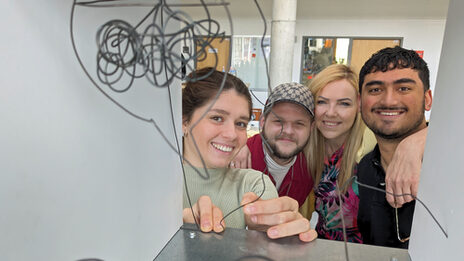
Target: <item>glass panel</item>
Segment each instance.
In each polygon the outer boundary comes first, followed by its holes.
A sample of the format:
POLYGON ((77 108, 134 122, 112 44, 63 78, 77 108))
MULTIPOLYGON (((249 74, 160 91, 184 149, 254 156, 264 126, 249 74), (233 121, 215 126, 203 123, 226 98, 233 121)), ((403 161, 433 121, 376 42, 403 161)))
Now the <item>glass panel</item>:
POLYGON ((401 46, 402 38, 400 37, 383 37, 379 38, 373 37, 364 37, 360 38, 346 37, 341 38, 335 37, 319 37, 303 36, 302 61, 301 78, 300 82, 303 84, 308 85, 313 77, 327 66, 334 63, 349 65, 357 73, 366 60, 374 53, 382 48, 395 46, 397 45, 401 46))
POLYGON ((301 79, 301 84, 309 84, 310 81, 315 75, 326 67, 332 64, 337 63, 347 64, 350 44, 350 38, 318 37, 303 37, 303 55, 301 79))
POLYGON ((336 38, 336 54, 335 61, 337 62, 335 63, 348 65, 348 60, 350 44, 350 39, 348 38, 336 38))
POLYGON ((303 37, 303 62, 301 78, 301 83, 306 84, 310 80, 320 71, 324 68, 331 64, 335 62, 335 57, 334 38, 321 38, 303 37))
MULTIPOLYGON (((268 86, 266 72, 266 68, 261 45, 261 36, 234 36, 232 50, 232 59, 230 72, 240 78, 248 85, 250 89, 255 90, 267 91, 268 86)), ((270 52, 270 37, 264 37, 264 46, 265 56, 269 62, 270 52)))

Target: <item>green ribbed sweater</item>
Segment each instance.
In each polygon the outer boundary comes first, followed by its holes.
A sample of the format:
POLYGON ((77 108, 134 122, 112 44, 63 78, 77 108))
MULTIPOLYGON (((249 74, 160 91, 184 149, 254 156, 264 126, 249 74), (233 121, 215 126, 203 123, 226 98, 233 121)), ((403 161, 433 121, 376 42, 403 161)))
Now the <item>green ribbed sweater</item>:
MULTIPOLYGON (((191 165, 184 164, 185 173, 190 197, 192 204, 195 204, 200 196, 205 195, 209 196, 214 204, 222 210, 224 216, 239 206, 243 195, 248 192, 253 192, 259 196, 263 190, 263 183, 262 178, 264 178, 265 190, 261 199, 269 199, 279 197, 275 187, 267 175, 262 175, 261 172, 251 169, 231 169, 227 168, 217 169, 207 169, 210 175, 209 179, 202 179, 191 165)), ((243 210, 239 209, 225 219, 226 227, 241 228, 246 228, 243 210)), ((186 191, 184 186, 183 199, 183 208, 189 208, 186 191)), ((198 168, 203 177, 207 176, 203 168, 198 168)))

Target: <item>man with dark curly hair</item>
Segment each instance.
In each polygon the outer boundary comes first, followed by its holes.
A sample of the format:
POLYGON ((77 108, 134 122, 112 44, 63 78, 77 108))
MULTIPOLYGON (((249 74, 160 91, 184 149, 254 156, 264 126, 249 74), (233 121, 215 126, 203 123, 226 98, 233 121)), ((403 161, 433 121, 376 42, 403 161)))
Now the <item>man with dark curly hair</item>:
MULTIPOLYGON (((424 111, 431 109, 432 97, 429 87, 429 71, 426 63, 415 51, 397 47, 391 48, 385 48, 376 53, 365 63, 360 72, 359 89, 361 96, 361 112, 364 122, 375 134, 378 144, 373 151, 365 156, 358 165, 358 182, 385 190, 385 173, 392 159, 398 144, 405 138, 427 127, 424 111)), ((360 202, 358 216, 358 223, 364 243, 392 247, 407 248, 411 229, 415 203, 412 199, 400 207, 393 207, 388 203, 384 193, 360 186, 359 191, 360 202)), ((394 194, 416 194, 416 191, 394 191, 394 194)))

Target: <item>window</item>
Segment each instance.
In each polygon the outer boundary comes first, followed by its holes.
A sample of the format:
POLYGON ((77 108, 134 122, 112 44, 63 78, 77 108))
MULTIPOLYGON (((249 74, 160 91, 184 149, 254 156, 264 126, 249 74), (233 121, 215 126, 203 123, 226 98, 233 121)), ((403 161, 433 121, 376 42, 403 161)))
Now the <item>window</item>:
POLYGON ((265 37, 263 42, 264 48, 264 55, 261 46, 261 40, 262 36, 233 36, 232 53, 232 58, 230 72, 240 78, 251 90, 260 91, 268 91, 268 86, 266 68, 264 58, 265 56, 269 63, 270 52, 270 36, 265 37))
POLYGON ((350 65, 355 72, 358 73, 364 63, 372 54, 385 47, 392 47, 397 45, 401 45, 402 39, 401 37, 391 38, 379 38, 357 37, 314 37, 304 36, 303 38, 301 80, 299 81, 303 84, 308 84, 314 76, 326 67, 334 63, 350 65))

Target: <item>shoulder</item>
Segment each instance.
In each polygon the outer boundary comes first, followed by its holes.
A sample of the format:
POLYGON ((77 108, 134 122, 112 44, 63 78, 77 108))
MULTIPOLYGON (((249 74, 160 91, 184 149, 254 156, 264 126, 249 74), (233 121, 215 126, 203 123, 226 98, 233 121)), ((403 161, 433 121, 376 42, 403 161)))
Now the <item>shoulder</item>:
POLYGON ((361 145, 357 153, 356 160, 358 163, 365 156, 370 152, 373 150, 377 143, 374 133, 368 128, 366 126, 363 136, 361 145))
MULTIPOLYGON (((297 161, 301 161, 302 163, 306 164, 306 156, 303 150, 302 152, 298 153, 297 156, 297 161)), ((305 168, 307 167, 305 166, 304 166, 305 168)))
POLYGON ((234 184, 241 184, 245 192, 253 192, 259 195, 264 188, 265 192, 261 198, 266 199, 278 197, 277 191, 274 185, 268 176, 259 171, 251 169, 231 169, 227 174, 228 177, 234 179, 234 184))
POLYGON ((370 152, 363 157, 359 163, 357 167, 357 175, 360 181, 363 182, 367 182, 365 181, 370 180, 376 175, 371 174, 376 173, 379 171, 377 166, 375 166, 375 162, 379 161, 378 160, 379 155, 378 146, 376 146, 373 151, 370 152))
POLYGON ((252 137, 250 137, 247 141, 247 146, 251 154, 252 168, 257 170, 264 171, 266 167, 266 165, 264 159, 264 151, 262 139, 260 134, 257 134, 252 137))
MULTIPOLYGON (((235 179, 235 180, 239 179, 240 180, 254 180, 262 177, 262 172, 252 169, 245 169, 235 168, 233 169, 229 169, 227 175, 231 178, 235 179)), ((265 177, 269 179, 266 174, 265 177)))
POLYGON ((361 166, 371 166, 373 165, 373 161, 377 160, 378 162, 380 159, 380 152, 379 148, 377 144, 375 144, 375 145, 371 151, 362 157, 358 165, 361 166))
POLYGON ((358 167, 364 166, 365 167, 370 165, 372 161, 375 157, 374 155, 374 151, 372 151, 368 153, 363 156, 359 162, 358 167))
POLYGON ((357 166, 357 175, 361 180, 365 173, 366 173, 370 172, 372 169, 373 152, 369 152, 371 153, 366 154, 360 161, 357 166))
POLYGON ((250 149, 251 149, 251 147, 261 146, 262 144, 262 142, 260 134, 259 133, 247 139, 247 144, 250 149))

